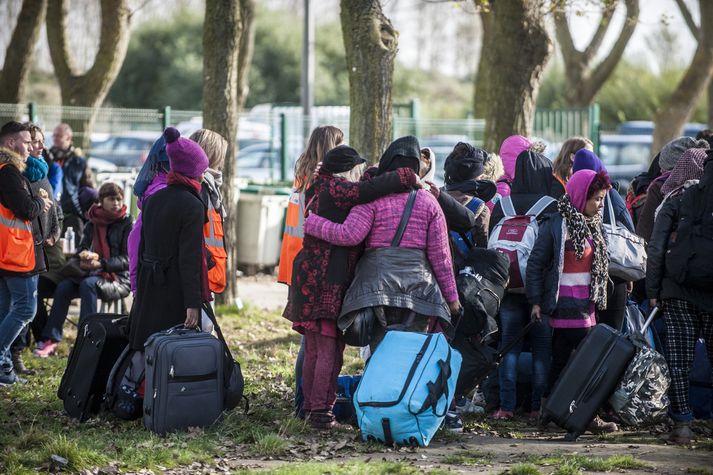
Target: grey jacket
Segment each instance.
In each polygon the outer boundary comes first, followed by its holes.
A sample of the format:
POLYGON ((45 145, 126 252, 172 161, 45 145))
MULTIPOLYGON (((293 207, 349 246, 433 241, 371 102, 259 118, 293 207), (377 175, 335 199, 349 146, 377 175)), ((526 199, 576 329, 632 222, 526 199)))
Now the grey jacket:
POLYGON ((560 279, 564 263, 564 248, 566 232, 564 218, 558 213, 553 213, 548 215, 541 221, 537 239, 529 257, 527 265, 525 284, 528 301, 532 305, 540 305, 543 314, 552 315, 556 309, 558 300, 560 279))

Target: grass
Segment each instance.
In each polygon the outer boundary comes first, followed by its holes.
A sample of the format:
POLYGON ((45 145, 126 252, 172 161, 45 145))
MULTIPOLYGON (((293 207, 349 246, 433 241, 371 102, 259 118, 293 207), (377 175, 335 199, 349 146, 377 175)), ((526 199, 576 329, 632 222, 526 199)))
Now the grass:
POLYGON ((529 457, 529 461, 535 465, 548 466, 556 466, 557 468, 553 473, 559 475, 572 475, 580 473, 583 471, 598 472, 608 472, 614 470, 639 469, 645 469, 650 468, 648 465, 636 459, 630 455, 617 455, 606 457, 596 457, 573 454, 563 454, 558 454, 541 457, 529 457))
POLYGON ((443 463, 451 465, 461 465, 472 466, 487 465, 493 462, 492 461, 490 454, 473 451, 461 451, 447 456, 442 460, 443 463))
POLYGON ((537 467, 531 464, 522 463, 514 465, 505 471, 500 472, 500 475, 540 475, 541 473, 537 467))
MULTIPOLYGON (((425 471, 408 463, 400 462, 347 462, 345 463, 296 463, 286 464, 274 469, 261 470, 256 473, 274 475, 321 475, 325 474, 340 475, 380 475, 384 474, 403 475, 415 475, 424 473, 434 475, 440 473, 447 473, 442 470, 429 470, 425 471)), ((257 472, 254 469, 244 469, 233 473, 242 475, 246 475, 257 472)))

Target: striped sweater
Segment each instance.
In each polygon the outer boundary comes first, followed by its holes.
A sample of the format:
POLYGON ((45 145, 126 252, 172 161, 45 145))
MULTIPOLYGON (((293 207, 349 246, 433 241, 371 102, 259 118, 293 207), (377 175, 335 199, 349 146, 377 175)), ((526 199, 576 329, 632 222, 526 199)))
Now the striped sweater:
POLYGON ((550 323, 553 328, 587 328, 596 325, 595 310, 594 303, 590 299, 591 270, 593 261, 593 250, 591 240, 587 241, 582 259, 577 259, 572 241, 568 239, 565 243, 564 256, 564 262, 559 284, 559 294, 556 312, 550 319, 550 323))

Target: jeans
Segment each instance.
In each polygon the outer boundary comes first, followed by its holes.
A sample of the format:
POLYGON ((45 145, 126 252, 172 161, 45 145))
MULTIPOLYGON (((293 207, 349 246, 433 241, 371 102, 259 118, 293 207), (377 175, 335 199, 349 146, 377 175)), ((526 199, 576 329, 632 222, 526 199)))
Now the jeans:
POLYGON ((10 352, 10 346, 24 328, 34 317, 36 310, 36 299, 38 275, 30 277, 12 277, 0 276, 0 370, 7 372, 11 371, 13 367, 10 352))
POLYGON ((32 338, 36 342, 41 341, 42 332, 48 320, 48 314, 44 299, 52 297, 56 288, 56 284, 51 280, 40 275, 38 280, 37 289, 37 307, 35 315, 30 324, 25 326, 11 346, 11 350, 13 353, 21 351, 30 346, 32 338))
POLYGON ((62 340, 63 336, 63 326, 67 316, 71 302, 75 298, 80 297, 80 323, 86 316, 97 312, 97 293, 96 284, 100 277, 98 276, 91 276, 82 278, 67 278, 58 284, 53 297, 53 303, 49 315, 47 324, 42 333, 42 338, 46 340, 51 340, 57 342, 62 340))
MULTIPOLYGON (((532 411, 540 410, 541 399, 547 387, 551 361, 551 339, 552 331, 544 315, 543 320, 532 328, 529 334, 532 347, 532 411)), ((513 341, 530 319, 530 308, 525 295, 515 294, 509 294, 504 297, 500 310, 501 330, 501 347, 513 341)), ((500 397, 500 408, 506 411, 514 411, 516 403, 517 372, 519 356, 522 350, 522 341, 504 356, 499 369, 500 397)))

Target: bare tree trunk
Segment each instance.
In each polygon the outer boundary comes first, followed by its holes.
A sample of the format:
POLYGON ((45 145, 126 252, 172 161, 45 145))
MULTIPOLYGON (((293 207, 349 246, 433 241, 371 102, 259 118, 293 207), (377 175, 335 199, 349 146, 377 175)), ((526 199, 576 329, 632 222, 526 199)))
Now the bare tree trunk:
POLYGON ((225 304, 234 304, 238 296, 237 287, 237 257, 235 237, 238 231, 237 224, 237 196, 233 184, 236 173, 238 114, 247 93, 247 76, 254 40, 254 0, 207 0, 204 23, 203 38, 203 64, 204 72, 203 95, 203 127, 219 133, 226 138, 229 144, 224 166, 222 193, 228 216, 228 231, 225 235, 227 258, 227 285, 225 291, 217 297, 217 302, 225 304))
MULTIPOLYGON (((659 107, 654 120, 655 124, 652 149, 654 153, 658 152, 664 145, 681 133, 684 126, 690 117, 700 96, 704 93, 713 73, 713 32, 710 28, 704 27, 699 30, 698 46, 691 63, 683 77, 670 97, 659 107)), ((713 2, 706 0, 699 0, 701 25, 713 25, 713 2)))
POLYGON ((707 125, 709 129, 713 129, 713 77, 709 79, 708 90, 708 110, 707 125))
POLYGON ((488 69, 489 61, 485 59, 486 53, 485 44, 492 44, 493 24, 493 15, 487 10, 481 10, 480 15, 483 31, 482 38, 479 62, 475 80, 474 116, 477 118, 485 118, 485 109, 488 93, 487 88, 491 80, 488 69))
POLYGON ((350 142, 369 162, 376 163, 392 138, 392 89, 394 62, 398 44, 398 33, 383 12, 380 0, 341 0, 341 20, 347 67, 349 72, 350 96, 350 142))
POLYGON ((47 5, 47 0, 24 0, 18 18, 17 23, 5 53, 5 60, 0 77, 0 103, 20 103, 24 101, 25 91, 33 61, 35 48, 45 17, 47 5))
MULTIPOLYGON (((50 54, 61 91, 63 106, 81 106, 95 108, 101 106, 123 63, 129 42, 129 16, 128 0, 101 0, 101 31, 98 51, 93 64, 87 72, 81 73, 77 70, 68 42, 68 22, 69 0, 48 0, 46 24, 50 54)), ((96 109, 89 114, 77 118, 77 114, 69 114, 63 111, 63 120, 71 125, 74 130, 75 144, 87 149, 89 145, 91 128, 96 116, 96 109)), ((82 34, 82 31, 72 31, 73 34, 82 34)))
POLYGON ((604 2, 602 6, 603 10, 599 26, 588 46, 582 51, 578 51, 574 45, 564 8, 557 9, 554 14, 556 36, 560 47, 565 65, 566 81, 565 99, 570 106, 583 107, 591 105, 596 95, 614 70, 635 30, 639 15, 639 0, 624 0, 626 7, 626 15, 625 22, 619 35, 608 55, 597 64, 593 62, 599 51, 603 40, 611 24, 611 21, 617 2, 604 2))
POLYGON ((486 119, 485 140, 485 149, 496 151, 503 140, 512 134, 531 135, 532 126, 539 85, 545 65, 552 53, 552 45, 545 26, 542 0, 499 0, 490 3, 492 19, 492 34, 483 46, 485 66, 490 78, 482 107, 486 119))

